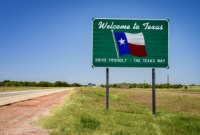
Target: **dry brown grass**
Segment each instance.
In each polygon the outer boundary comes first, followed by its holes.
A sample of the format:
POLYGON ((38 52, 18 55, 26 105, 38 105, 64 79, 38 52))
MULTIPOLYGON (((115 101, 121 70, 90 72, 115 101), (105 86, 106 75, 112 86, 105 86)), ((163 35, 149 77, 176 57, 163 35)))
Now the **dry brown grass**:
MULTIPOLYGON (((161 90, 162 91, 157 90, 156 95, 156 103, 157 109, 158 111, 163 110, 169 112, 174 112, 186 115, 195 116, 200 116, 200 94, 198 93, 194 93, 186 92, 188 93, 178 91, 164 90, 165 91, 161 90)), ((146 90, 142 89, 138 90, 132 90, 132 93, 129 94, 129 97, 131 94, 133 102, 136 102, 141 105, 146 107, 151 108, 152 104, 152 98, 151 94, 152 94, 150 89, 146 90)), ((126 90, 125 88, 124 90, 126 90)))

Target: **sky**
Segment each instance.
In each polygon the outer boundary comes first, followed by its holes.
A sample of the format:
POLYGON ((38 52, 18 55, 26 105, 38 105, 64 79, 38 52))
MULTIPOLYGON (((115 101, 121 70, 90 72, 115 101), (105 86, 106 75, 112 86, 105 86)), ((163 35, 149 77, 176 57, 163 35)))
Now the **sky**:
MULTIPOLYGON (((161 68, 156 68, 156 83, 167 83, 167 75, 169 75, 170 83, 175 84, 179 83, 184 84, 200 84, 200 34, 200 15, 199 11, 200 7, 200 2, 196 0, 148 0, 64 0, 0 0, 0 81, 6 80, 35 81, 48 81, 53 82, 58 80, 73 83, 77 82, 83 84, 91 83, 100 84, 105 84, 106 80, 106 68, 92 68, 92 18, 121 18, 144 19, 170 19, 169 34, 169 69, 161 68)), ((119 83, 123 82, 134 83, 151 83, 151 68, 110 68, 110 83, 119 83)))

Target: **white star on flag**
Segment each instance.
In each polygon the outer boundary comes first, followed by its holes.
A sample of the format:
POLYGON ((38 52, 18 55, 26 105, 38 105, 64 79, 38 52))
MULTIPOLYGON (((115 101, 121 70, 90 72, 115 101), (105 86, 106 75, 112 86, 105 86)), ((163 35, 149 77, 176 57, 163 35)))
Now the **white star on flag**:
POLYGON ((120 42, 120 45, 124 45, 123 44, 125 45, 125 40, 123 40, 122 38, 117 42, 120 42))

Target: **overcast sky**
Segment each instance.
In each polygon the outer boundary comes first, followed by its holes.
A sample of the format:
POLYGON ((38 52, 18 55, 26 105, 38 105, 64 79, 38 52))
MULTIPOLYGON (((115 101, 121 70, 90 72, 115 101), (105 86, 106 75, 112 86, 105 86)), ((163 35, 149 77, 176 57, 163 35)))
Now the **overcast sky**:
MULTIPOLYGON (((105 83, 105 68, 92 68, 92 18, 120 18, 153 19, 170 19, 169 50, 169 61, 170 69, 156 69, 156 83, 166 83, 168 73, 170 79, 170 83, 174 83, 191 84, 191 83, 200 84, 200 33, 200 13, 199 15, 200 3, 198 0, 151 0, 101 0, 43 0, 0 0, 0 81, 7 79, 11 80, 34 81, 49 81, 53 82, 58 80, 72 83, 76 82, 86 84, 90 82, 98 84, 105 83)), ((133 83, 143 83, 144 81, 151 84, 151 68, 110 68, 110 83, 128 82, 133 83)))

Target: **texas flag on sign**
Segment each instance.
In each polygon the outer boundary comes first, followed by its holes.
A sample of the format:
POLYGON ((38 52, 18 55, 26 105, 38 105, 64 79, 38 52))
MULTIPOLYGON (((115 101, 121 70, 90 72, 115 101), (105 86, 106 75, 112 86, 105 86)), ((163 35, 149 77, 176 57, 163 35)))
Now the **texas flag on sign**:
POLYGON ((119 32, 113 32, 114 36, 115 43, 117 46, 118 56, 120 56, 128 54, 139 57, 143 57, 147 56, 146 50, 145 47, 145 42, 144 37, 142 31, 141 33, 131 34, 133 33, 119 32))

